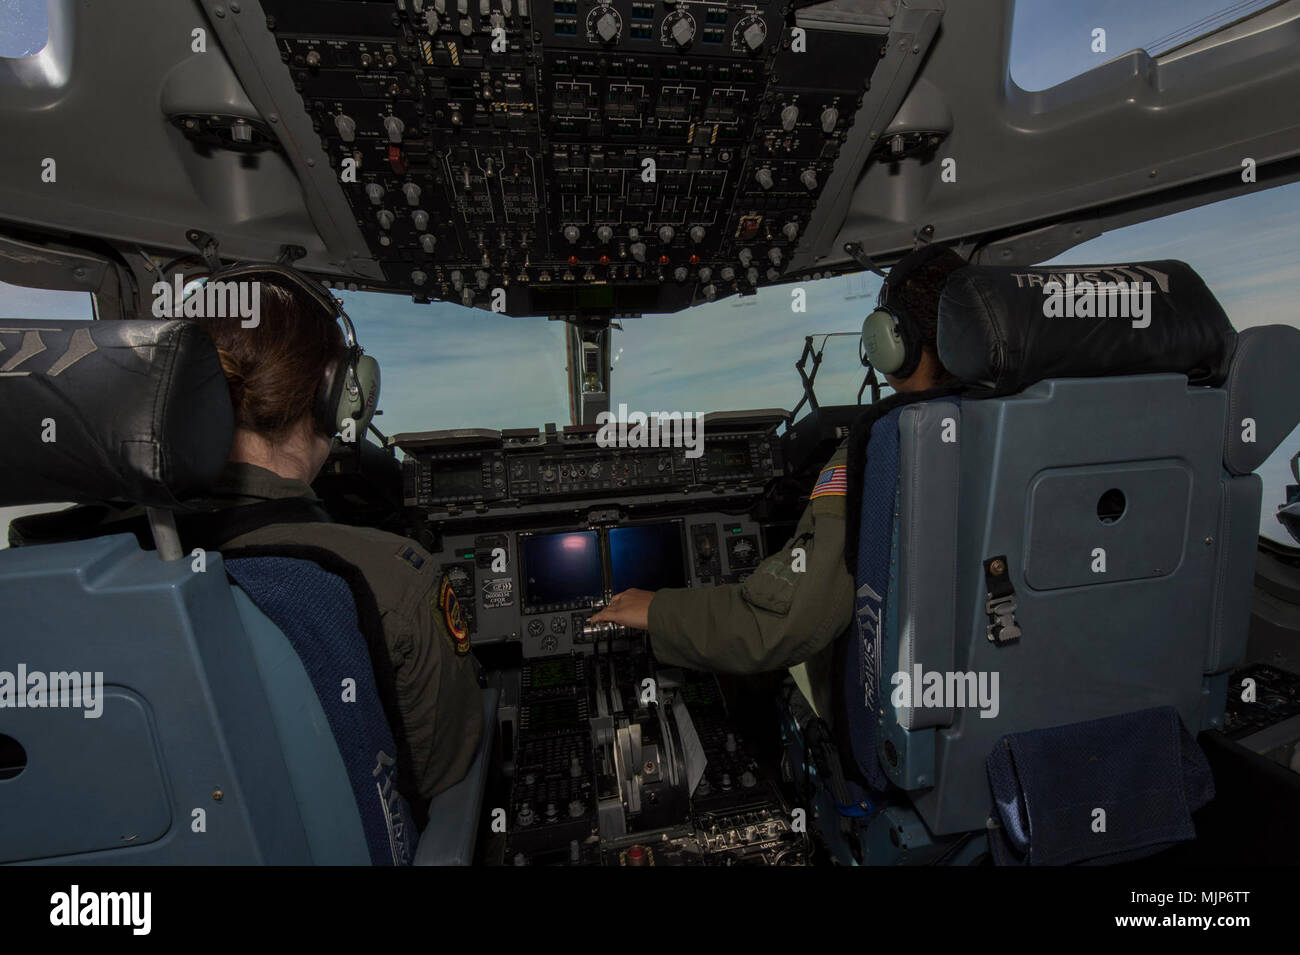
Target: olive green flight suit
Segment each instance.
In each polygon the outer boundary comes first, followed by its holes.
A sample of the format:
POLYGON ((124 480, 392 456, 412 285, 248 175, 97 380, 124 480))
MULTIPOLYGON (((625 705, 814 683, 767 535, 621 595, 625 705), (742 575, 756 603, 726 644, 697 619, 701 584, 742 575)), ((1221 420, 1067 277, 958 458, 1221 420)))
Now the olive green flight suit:
MULTIPOLYGON (((845 534, 845 497, 839 493, 811 498, 792 537, 781 551, 766 558, 742 584, 698 589, 671 588, 657 591, 648 608, 649 632, 655 656, 664 663, 735 674, 751 674, 804 664, 804 674, 793 674, 819 715, 830 721, 830 645, 851 625, 854 585, 843 558, 845 534), (804 549, 803 571, 796 569, 795 547, 804 549)), ((847 462, 847 441, 840 445, 824 467, 844 467, 847 462)))
MULTIPOLYGON (((442 576, 438 562, 415 542, 383 531, 340 524, 312 522, 269 525, 234 538, 221 549, 284 544, 319 547, 331 551, 357 568, 373 591, 381 617, 384 638, 395 672, 398 703, 410 749, 419 794, 427 799, 462 779, 474 758, 483 727, 481 693, 477 679, 477 665, 471 653, 458 651, 438 599, 442 576)), ((309 485, 250 464, 229 463, 211 495, 233 506, 294 497, 316 499, 309 485)))

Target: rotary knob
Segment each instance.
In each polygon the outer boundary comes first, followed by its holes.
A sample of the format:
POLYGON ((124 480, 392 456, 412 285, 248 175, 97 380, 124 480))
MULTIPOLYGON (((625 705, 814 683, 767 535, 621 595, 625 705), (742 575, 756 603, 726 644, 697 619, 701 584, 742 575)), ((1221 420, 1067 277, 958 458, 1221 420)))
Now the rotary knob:
POLYGON ((770 168, 764 167, 755 172, 755 180, 762 189, 767 190, 771 189, 774 183, 773 177, 770 168))
POLYGON ((782 127, 784 131, 792 131, 799 117, 799 108, 795 105, 791 104, 784 107, 780 114, 780 119, 782 127))
POLYGON ((422 233, 427 231, 429 220, 428 213, 424 210, 420 209, 416 209, 411 215, 413 223, 417 231, 422 233))
POLYGON ((400 143, 402 140, 402 135, 405 129, 405 125, 401 118, 393 115, 389 115, 384 118, 383 123, 390 143, 400 143))
POLYGON ((789 241, 794 242, 798 235, 799 227, 798 222, 792 221, 785 224, 782 229, 782 233, 789 241))
POLYGON ((411 274, 411 280, 414 285, 421 286, 425 284, 427 280, 427 274, 421 270, 414 270, 411 274))
POLYGON ((425 253, 431 254, 435 251, 436 240, 434 236, 426 233, 420 236, 420 246, 425 253))
POLYGON ((462 291, 461 296, 462 304, 468 307, 472 305, 474 300, 474 294, 471 288, 465 287, 462 291))
POLYGON ((677 282, 682 283, 686 281, 689 275, 689 272, 685 266, 679 266, 674 271, 674 278, 677 282))
POLYGON ((437 12, 432 9, 427 9, 425 13, 424 21, 426 30, 430 36, 436 35, 439 28, 439 20, 437 12))
POLYGON ((824 133, 829 134, 833 132, 837 124, 839 116, 838 110, 834 107, 828 107, 821 113, 820 120, 822 129, 824 133))
POLYGON ((675 231, 671 225, 663 225, 658 231, 658 236, 661 244, 667 245, 671 243, 675 235, 675 231))
POLYGON ((808 191, 814 191, 817 187, 818 183, 817 179, 816 170, 812 168, 808 168, 803 171, 800 176, 800 181, 808 191))
POLYGON ((723 266, 720 271, 720 276, 723 281, 730 282, 734 280, 735 276, 735 270, 730 266, 723 266))
POLYGON ((698 278, 701 283, 705 283, 709 282, 712 276, 712 269, 708 266, 702 266, 698 272, 698 278))
POLYGON ((757 52, 762 46, 766 38, 766 27, 764 22, 760 19, 751 23, 742 33, 742 39, 750 51, 757 52))
POLYGON ((693 243, 698 244, 702 242, 706 235, 706 231, 704 227, 700 225, 694 225, 689 231, 689 236, 693 243))
POLYGON ((759 274, 757 267, 749 267, 746 272, 746 279, 750 285, 755 286, 758 284, 759 274))
POLYGON ((564 238, 571 244, 576 244, 580 236, 580 229, 575 225, 570 224, 564 227, 563 232, 564 238))
POLYGON ((619 18, 607 9, 595 22, 595 32, 602 42, 610 43, 618 37, 620 26, 619 18))
POLYGON ((415 207, 419 205, 421 190, 417 184, 412 182, 407 182, 402 187, 403 193, 409 206, 415 207))
POLYGON ((394 222, 394 217, 393 213, 387 210, 380 210, 377 214, 377 219, 382 229, 387 230, 391 228, 394 222))
POLYGON ((343 141, 349 143, 355 141, 356 127, 356 122, 349 116, 343 113, 336 115, 334 119, 337 131, 343 141))
POLYGON ((772 246, 768 252, 768 257, 773 266, 780 266, 783 258, 782 250, 778 247, 772 246))
POLYGON ((598 239, 602 244, 610 242, 613 236, 613 231, 611 227, 607 225, 602 225, 597 228, 596 233, 598 239))
POLYGON ((678 47, 683 49, 691 43, 695 34, 695 24, 688 16, 681 16, 670 29, 670 34, 674 42, 678 47))
POLYGON ((488 272, 484 270, 479 270, 475 272, 476 285, 481 290, 486 290, 490 276, 488 272))
POLYGON ((705 299, 710 302, 714 301, 716 299, 717 291, 716 287, 711 284, 707 284, 702 290, 705 299))
POLYGON ((629 251, 635 260, 642 263, 646 262, 646 247, 644 243, 640 242, 634 242, 630 247, 629 251))
POLYGON ((458 292, 462 290, 463 286, 463 273, 459 270, 453 270, 450 274, 450 281, 453 289, 458 292))
POLYGON ((473 26, 472 22, 468 16, 462 16, 459 21, 458 26, 459 32, 466 37, 470 37, 473 31, 473 26))
POLYGON ((366 185, 366 194, 372 205, 380 205, 385 194, 385 190, 382 185, 375 183, 370 183, 366 185))
POLYGON ((752 262, 753 256, 752 250, 747 247, 740 249, 738 255, 738 259, 742 267, 748 268, 752 262))

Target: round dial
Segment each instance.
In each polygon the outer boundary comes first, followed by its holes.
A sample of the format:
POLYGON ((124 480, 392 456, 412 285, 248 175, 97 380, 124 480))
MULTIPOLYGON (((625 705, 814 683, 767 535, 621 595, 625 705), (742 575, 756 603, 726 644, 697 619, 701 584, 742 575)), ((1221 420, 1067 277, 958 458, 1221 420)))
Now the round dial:
POLYGON ((767 27, 763 18, 754 13, 742 19, 733 30, 732 41, 732 47, 734 51, 750 54, 756 54, 761 51, 767 36, 767 27))
POLYGON ((527 629, 530 636, 535 637, 539 636, 544 632, 545 626, 540 619, 535 619, 529 622, 527 629))
POLYGON ((696 31, 696 23, 691 14, 684 10, 679 9, 665 17, 662 23, 661 40, 663 45, 680 49, 685 49, 694 39, 696 31))
POLYGON ((615 44, 621 36, 622 22, 620 14, 611 6, 602 4, 593 8, 588 15, 586 22, 589 37, 599 42, 607 44, 615 44))

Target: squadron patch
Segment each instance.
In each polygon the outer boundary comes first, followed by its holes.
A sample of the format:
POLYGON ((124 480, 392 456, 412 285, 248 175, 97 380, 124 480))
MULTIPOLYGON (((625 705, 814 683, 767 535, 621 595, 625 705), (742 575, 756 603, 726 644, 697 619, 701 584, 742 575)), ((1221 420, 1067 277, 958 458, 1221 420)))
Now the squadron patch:
POLYGON ((470 649, 470 642, 464 614, 454 591, 448 579, 443 577, 437 599, 437 608, 442 616, 457 655, 466 655, 470 649))
POLYGON ((847 466, 831 466, 822 470, 816 482, 810 495, 810 500, 825 496, 846 496, 847 490, 847 466))

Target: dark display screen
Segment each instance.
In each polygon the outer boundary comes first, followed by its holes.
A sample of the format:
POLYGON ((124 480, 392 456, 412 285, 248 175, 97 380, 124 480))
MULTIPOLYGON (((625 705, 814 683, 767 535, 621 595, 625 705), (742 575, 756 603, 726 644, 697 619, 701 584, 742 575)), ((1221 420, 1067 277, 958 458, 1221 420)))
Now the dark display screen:
POLYGON ((650 590, 685 586, 687 582, 683 557, 681 525, 675 522, 651 525, 613 528, 609 531, 609 539, 612 575, 612 590, 616 594, 630 588, 650 590))
POLYGON ((440 499, 458 497, 481 497, 484 489, 481 462, 475 461, 455 467, 444 463, 433 471, 433 497, 440 499))
POLYGON ((564 607, 598 599, 603 595, 603 578, 597 532, 590 530, 576 532, 539 534, 521 537, 524 577, 524 604, 530 609, 546 607, 564 607))

